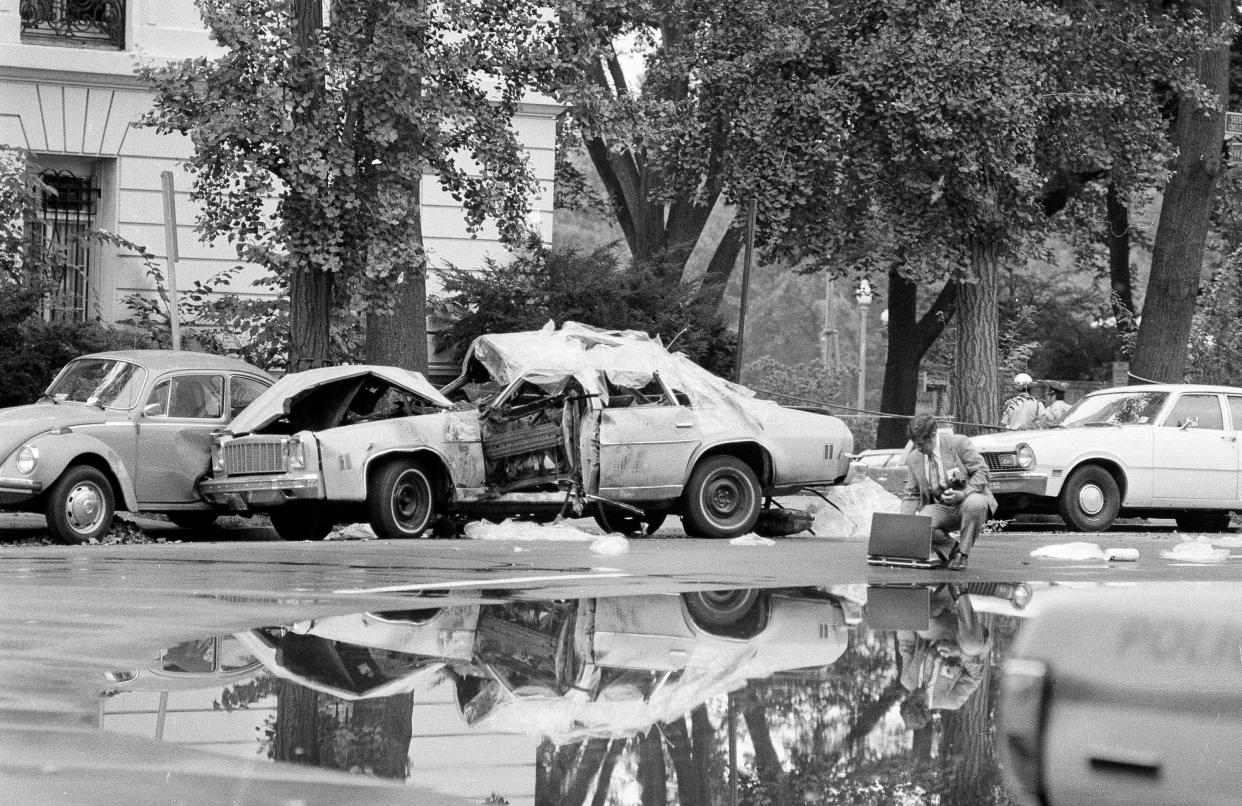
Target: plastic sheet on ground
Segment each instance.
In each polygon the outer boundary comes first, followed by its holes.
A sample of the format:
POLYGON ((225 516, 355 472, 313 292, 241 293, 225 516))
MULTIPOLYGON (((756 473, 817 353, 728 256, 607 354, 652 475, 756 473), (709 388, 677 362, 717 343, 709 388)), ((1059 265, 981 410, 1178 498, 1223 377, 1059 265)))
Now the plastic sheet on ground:
POLYGON ((589 551, 596 554, 613 555, 627 553, 630 547, 628 539, 619 534, 608 534, 594 540, 589 547, 589 551))
POLYGON ((1055 544, 1041 547, 1031 551, 1030 556, 1052 559, 1073 560, 1107 560, 1107 555, 1098 544, 1083 542, 1070 542, 1072 543, 1055 544))
POLYGON ((1212 545, 1220 547, 1235 548, 1242 548, 1242 534, 1231 534, 1227 535, 1214 535, 1208 538, 1212 545))
POLYGON ((341 526, 328 534, 324 539, 327 540, 375 540, 377 537, 370 525, 366 523, 354 523, 341 526))
POLYGON ((532 541, 539 540, 562 541, 596 541, 599 535, 589 533, 566 523, 541 524, 527 521, 506 520, 498 524, 487 521, 474 521, 466 524, 464 528, 464 536, 469 539, 484 540, 511 540, 532 541))
POLYGON ((829 501, 812 494, 780 497, 778 501, 782 506, 806 510, 814 516, 813 533, 818 537, 830 537, 866 540, 870 533, 872 514, 876 512, 896 513, 900 511, 900 499, 869 477, 853 484, 821 489, 829 501))
POLYGON ((775 540, 752 533, 733 538, 728 542, 732 545, 743 546, 770 546, 775 545, 775 540))
POLYGON ((1212 546, 1212 538, 1198 538, 1190 540, 1186 540, 1170 549, 1161 551, 1161 557, 1177 561, 1201 563, 1220 563, 1228 559, 1230 553, 1228 548, 1219 548, 1212 546))

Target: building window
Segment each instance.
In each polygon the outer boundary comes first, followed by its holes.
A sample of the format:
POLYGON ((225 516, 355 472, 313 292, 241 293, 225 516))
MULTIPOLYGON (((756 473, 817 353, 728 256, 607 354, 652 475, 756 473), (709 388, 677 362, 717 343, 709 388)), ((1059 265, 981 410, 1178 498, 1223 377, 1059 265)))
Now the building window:
POLYGON ((54 271, 51 277, 51 291, 46 302, 45 317, 54 320, 84 321, 87 317, 91 279, 93 250, 87 235, 94 229, 96 209, 100 194, 89 176, 83 178, 66 171, 47 171, 40 176, 50 190, 44 193, 41 206, 41 218, 38 223, 42 237, 32 238, 32 246, 50 256, 54 271))
POLYGON ((29 43, 125 49, 125 0, 20 0, 21 40, 29 43))

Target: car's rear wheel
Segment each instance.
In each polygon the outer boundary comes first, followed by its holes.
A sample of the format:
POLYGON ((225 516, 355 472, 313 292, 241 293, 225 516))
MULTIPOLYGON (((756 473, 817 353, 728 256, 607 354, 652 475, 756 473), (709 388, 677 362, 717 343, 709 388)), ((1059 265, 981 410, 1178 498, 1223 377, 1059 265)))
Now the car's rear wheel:
POLYGON ((762 501, 761 490, 755 473, 746 463, 733 456, 722 455, 711 457, 701 462, 692 473, 685 489, 683 521, 687 534, 698 537, 731 538, 746 534, 752 530, 759 516, 762 501))
POLYGON ((1185 532, 1217 533, 1228 531, 1231 525, 1231 515, 1230 511, 1202 510, 1182 513, 1177 515, 1175 519, 1179 530, 1185 532))
POLYGON ((435 513, 434 487, 431 476, 420 462, 411 460, 391 462, 380 468, 369 486, 367 505, 370 524, 378 537, 385 538, 417 538, 428 528, 435 513))
POLYGON ((763 601, 757 589, 734 589, 715 591, 694 591, 681 594, 688 614, 697 626, 710 633, 738 637, 748 637, 757 633, 763 626, 763 601))
POLYGON ((335 520, 326 508, 317 503, 293 503, 268 512, 273 527, 280 538, 287 541, 322 540, 329 534, 335 524, 335 520))
POLYGON ((1068 478, 1057 501, 1058 515, 1073 529, 1083 532, 1104 531, 1114 522, 1120 509, 1120 493, 1116 481, 1108 471, 1096 465, 1087 465, 1077 469, 1068 478))
POLYGON ((108 478, 97 468, 87 465, 75 465, 67 469, 49 490, 44 508, 49 529, 62 542, 73 544, 83 543, 101 537, 109 530, 115 510, 113 490, 108 478))

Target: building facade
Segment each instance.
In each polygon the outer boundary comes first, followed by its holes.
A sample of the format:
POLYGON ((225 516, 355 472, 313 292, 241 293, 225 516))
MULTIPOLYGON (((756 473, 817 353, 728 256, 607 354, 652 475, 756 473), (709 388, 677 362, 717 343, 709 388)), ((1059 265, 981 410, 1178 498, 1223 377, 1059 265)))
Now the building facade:
MULTIPOLYGON (((163 258, 166 251, 161 176, 165 170, 174 172, 178 252, 178 287, 185 288, 239 262, 228 243, 202 243, 193 229, 197 211, 189 199, 190 178, 180 165, 191 153, 190 140, 135 125, 151 105, 152 95, 134 74, 134 65, 217 53, 192 0, 0 0, 0 145, 27 150, 56 194, 48 199, 46 213, 55 237, 103 227, 163 258)), ((94 247, 74 253, 75 270, 66 274, 57 303, 59 316, 117 322, 130 314, 123 300, 134 293, 155 294, 155 285, 137 254, 113 247, 94 247)), ((461 267, 480 267, 485 257, 504 258, 494 230, 470 237, 459 205, 430 178, 423 187, 423 231, 432 268, 428 292, 438 290, 433 267, 450 262, 461 267)), ((556 116, 561 109, 548 99, 531 98, 515 122, 543 191, 534 202, 536 221, 546 238, 551 238, 556 116)), ((454 369, 439 355, 432 374, 452 376, 454 369)), ((248 290, 253 275, 242 275, 237 288, 248 290)))

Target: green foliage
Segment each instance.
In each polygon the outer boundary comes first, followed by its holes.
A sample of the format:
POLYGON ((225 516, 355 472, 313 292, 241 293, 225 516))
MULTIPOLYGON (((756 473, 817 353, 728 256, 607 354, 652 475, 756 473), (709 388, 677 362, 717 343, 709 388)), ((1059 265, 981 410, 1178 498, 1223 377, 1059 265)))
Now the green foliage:
POLYGON ((548 43, 550 25, 538 3, 516 0, 500 6, 480 0, 411 3, 400 0, 340 0, 330 3, 330 24, 300 37, 297 9, 317 7, 285 0, 196 0, 211 34, 225 50, 217 59, 195 58, 140 69, 157 94, 146 122, 162 132, 188 133, 194 145, 192 198, 201 209, 197 227, 203 239, 228 238, 242 260, 257 263, 283 285, 298 270, 328 273, 342 290, 333 301, 337 310, 391 311, 397 285, 426 271, 421 224, 421 182, 427 174, 464 207, 467 223, 475 232, 491 218, 504 242, 517 242, 527 229, 528 196, 538 187, 511 121, 522 95, 549 73, 556 57, 548 43))
POLYGON ((716 374, 732 378, 736 346, 735 338, 715 312, 695 299, 694 289, 656 267, 641 264, 622 267, 613 249, 606 247, 590 252, 550 249, 533 240, 506 265, 489 259, 480 272, 449 265, 441 275, 444 293, 430 301, 434 316, 449 324, 441 335, 460 357, 474 338, 485 333, 539 329, 550 319, 558 322, 575 321, 600 327, 638 330, 662 337, 666 346, 681 352, 716 374))
POLYGON ((213 701, 212 710, 222 710, 228 713, 238 710, 245 710, 264 699, 275 695, 285 683, 281 678, 265 673, 252 679, 224 688, 219 698, 213 701))
POLYGON ((1242 330, 1237 326, 1242 317, 1242 252, 1233 252, 1219 267, 1200 292, 1197 310, 1193 319, 1189 343, 1189 361, 1185 381, 1190 382, 1242 386, 1242 330))

